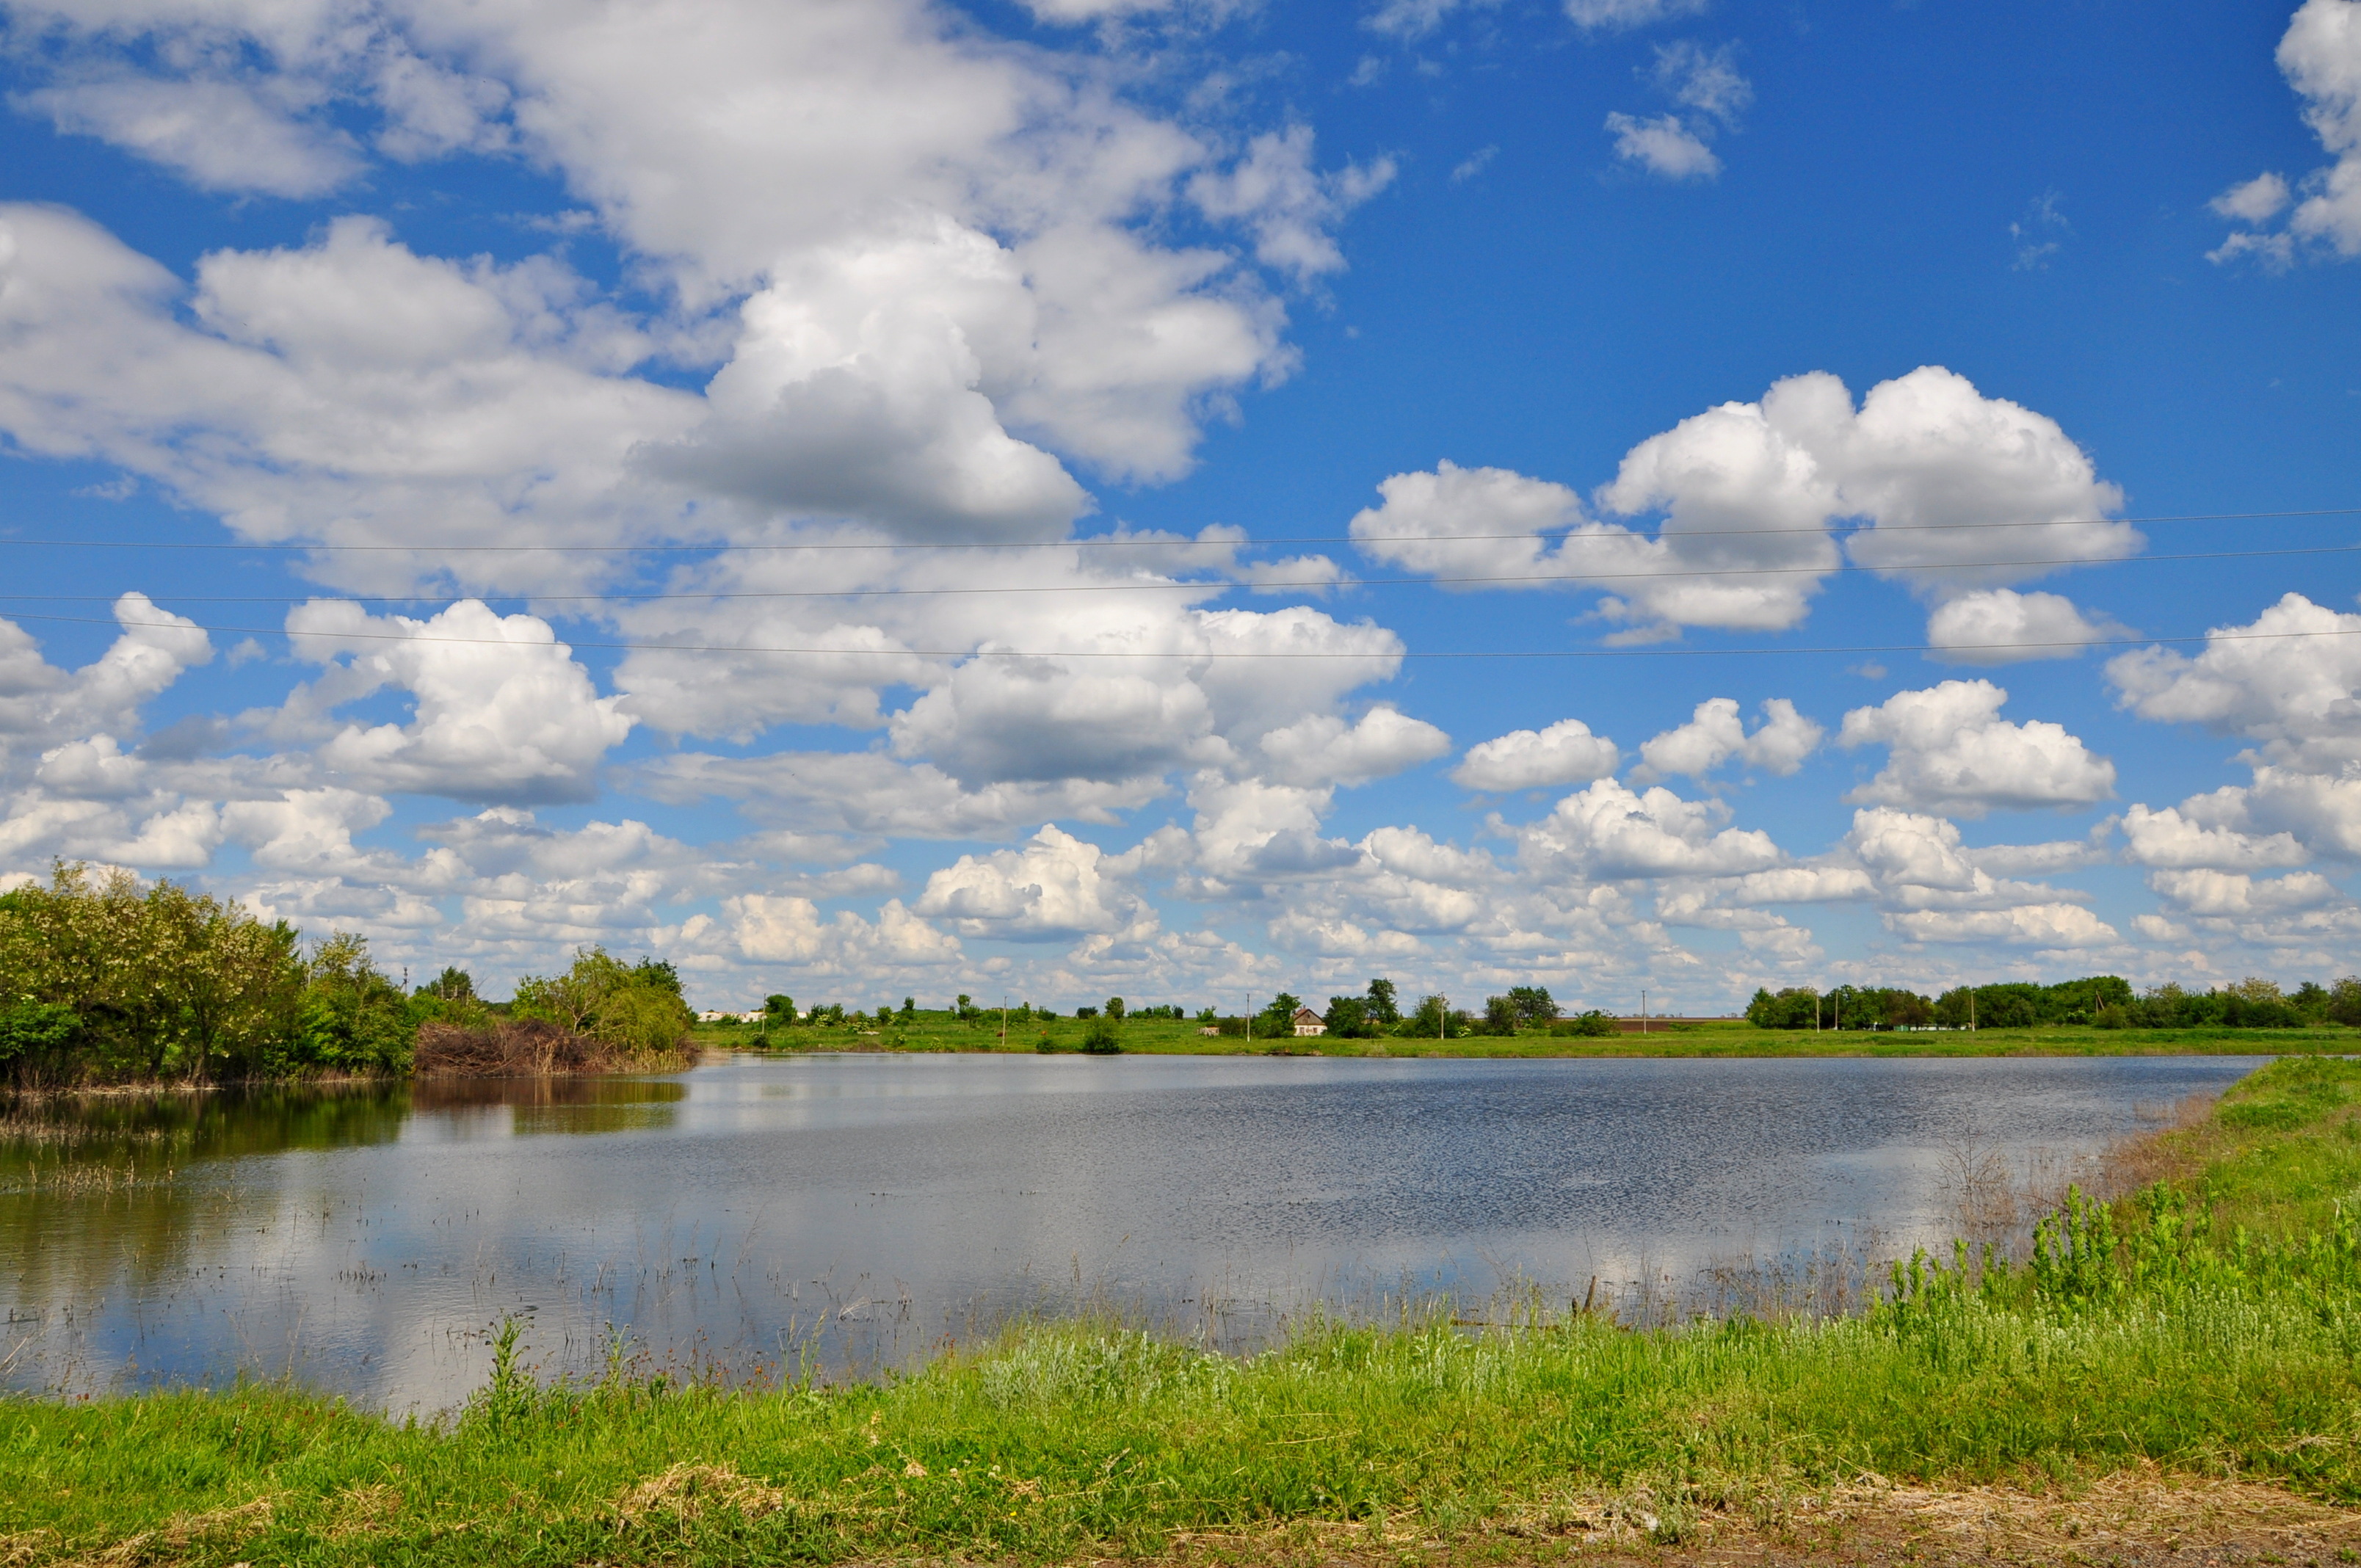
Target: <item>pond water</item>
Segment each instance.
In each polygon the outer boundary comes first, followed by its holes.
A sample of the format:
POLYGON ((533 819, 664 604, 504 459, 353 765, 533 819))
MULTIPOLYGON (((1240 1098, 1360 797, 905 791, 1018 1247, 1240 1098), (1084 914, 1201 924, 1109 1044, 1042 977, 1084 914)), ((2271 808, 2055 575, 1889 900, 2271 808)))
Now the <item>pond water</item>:
POLYGON ((913 1358, 1023 1312, 1099 1303, 1238 1345, 1312 1304, 1361 1311, 1444 1291, 1467 1303, 1521 1284, 1556 1303, 1694 1297, 1743 1260, 1828 1282, 1851 1265, 1952 1235, 1960 1170, 1980 1159, 2059 1174, 2182 1098, 2225 1088, 2261 1058, 1917 1060, 1431 1060, 850 1055, 720 1058, 671 1078, 432 1084, 73 1102, 20 1111, 0 1157, 0 1287, 9 1308, 0 1375, 13 1387, 70 1392, 285 1375, 393 1409, 448 1408, 484 1377, 489 1331, 515 1316, 544 1374, 595 1372, 617 1334, 653 1362, 760 1376, 805 1357, 825 1375, 913 1358))

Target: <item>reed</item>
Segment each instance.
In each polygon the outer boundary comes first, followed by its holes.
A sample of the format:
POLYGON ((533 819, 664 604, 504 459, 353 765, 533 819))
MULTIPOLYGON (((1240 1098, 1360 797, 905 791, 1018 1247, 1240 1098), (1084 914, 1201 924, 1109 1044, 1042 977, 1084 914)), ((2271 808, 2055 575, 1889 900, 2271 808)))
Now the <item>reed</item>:
POLYGON ((636 1376, 621 1346, 604 1378, 548 1386, 504 1335, 487 1383, 465 1409, 437 1420, 391 1420, 281 1385, 0 1409, 0 1551, 27 1563, 94 1559, 272 1563, 812 1563, 910 1557, 1042 1561, 1104 1555, 1371 1554, 1455 1543, 1529 1557, 1547 1543, 1603 1540, 1631 1547, 1742 1539, 1800 1550, 1905 1517, 1928 1531, 1970 1517, 1993 1530, 2243 1530, 2324 1556, 2356 1529, 2337 1505, 2361 1499, 2361 1065, 2319 1058, 2282 1061, 2240 1084, 2207 1116, 2174 1118, 2115 1157, 2142 1183, 2110 1203, 2073 1188, 2024 1234, 1908 1260, 1826 1309, 1730 1312, 1635 1330, 1592 1303, 1524 1300, 1482 1315, 1428 1304, 1377 1323, 1313 1318, 1268 1352, 1235 1359, 1110 1321, 1028 1322, 943 1353, 914 1376, 829 1387, 796 1374, 761 1390, 636 1376))

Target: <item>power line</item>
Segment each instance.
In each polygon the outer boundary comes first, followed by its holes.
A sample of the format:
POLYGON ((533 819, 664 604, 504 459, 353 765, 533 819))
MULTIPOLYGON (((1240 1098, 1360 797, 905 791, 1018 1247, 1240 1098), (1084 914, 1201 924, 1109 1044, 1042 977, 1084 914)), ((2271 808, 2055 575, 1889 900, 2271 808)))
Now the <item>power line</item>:
POLYGON ((843 657, 869 657, 1169 660, 1322 659, 1490 660, 1821 655, 1920 652, 1954 653, 2148 646, 2361 635, 2361 627, 2278 632, 2213 631, 2193 635, 2000 642, 1676 649, 1614 647, 1526 650, 1400 650, 1389 652, 1310 650, 1020 650, 987 646, 954 649, 812 647, 593 641, 553 638, 548 643, 511 639, 231 626, 203 626, 189 622, 120 621, 111 618, 26 614, 15 619, 56 623, 118 626, 123 628, 360 641, 439 643, 519 648, 562 646, 569 650, 843 657))
MULTIPOLYGON (((838 551, 971 551, 1125 548, 1146 549, 1240 549, 1297 544, 1444 543, 1462 542, 1620 540, 1656 536, 1603 530, 1587 532, 1445 534, 1287 536, 1233 540, 1098 536, 1051 541, 972 542, 802 542, 783 543, 421 543, 373 544, 0 538, 0 547, 117 550, 159 550, 335 554, 545 554, 768 553, 838 551)), ((1684 538, 1806 534, 1853 535, 1985 529, 2156 525, 2203 521, 2290 520, 2361 515, 2361 507, 2258 511, 2160 515, 2147 517, 2016 520, 1951 523, 1876 524, 1865 528, 1671 529, 1669 536, 1684 538)))
MULTIPOLYGON (((552 604, 734 600, 822 599, 1065 593, 1141 592, 1200 592, 1244 587, 1258 590, 1378 587, 1592 583, 1706 577, 1983 570, 1997 568, 2056 568, 2288 556, 2361 554, 2361 544, 2149 554, 1960 561, 1891 565, 1843 562, 1824 565, 1705 567, 1652 571, 1331 578, 1287 580, 1213 579, 954 587, 587 594, 497 593, 477 596, 552 604)), ((258 596, 167 595, 159 596, 173 602, 223 604, 299 604, 322 600, 399 604, 445 601, 453 595, 331 594, 258 596)), ((105 602, 117 594, 0 594, 5 602, 105 602)))

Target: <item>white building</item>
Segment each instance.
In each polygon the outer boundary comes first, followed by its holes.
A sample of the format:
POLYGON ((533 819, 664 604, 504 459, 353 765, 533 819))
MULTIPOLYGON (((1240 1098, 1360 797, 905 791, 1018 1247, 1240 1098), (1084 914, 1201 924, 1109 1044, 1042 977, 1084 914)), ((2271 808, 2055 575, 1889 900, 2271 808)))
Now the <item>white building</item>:
POLYGON ((1307 1007, 1299 1007, 1292 1015, 1293 1034, 1296 1037, 1323 1036, 1327 1027, 1320 1015, 1307 1007))

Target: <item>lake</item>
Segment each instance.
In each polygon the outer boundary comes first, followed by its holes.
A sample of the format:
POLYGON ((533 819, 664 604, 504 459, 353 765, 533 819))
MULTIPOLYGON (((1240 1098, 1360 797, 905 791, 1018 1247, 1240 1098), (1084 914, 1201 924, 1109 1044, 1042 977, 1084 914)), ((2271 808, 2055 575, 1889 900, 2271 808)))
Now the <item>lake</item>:
POLYGON ((908 1361, 1024 1313, 1096 1304, 1238 1347, 1312 1306, 1367 1312, 1447 1291, 1472 1311, 1513 1287, 1563 1307, 1586 1293, 1627 1310, 1689 1299, 1767 1268, 1823 1288, 1867 1259, 1948 1243, 1964 1167, 1994 1159, 2054 1179, 2179 1100, 2224 1088, 2264 1058, 1531 1060, 864 1055, 721 1058, 669 1078, 456 1082, 80 1100, 21 1111, 0 1167, 0 1282, 10 1308, 0 1373, 13 1387, 71 1393, 284 1375, 392 1409, 448 1408, 485 1376, 488 1333, 513 1316, 544 1374, 595 1372, 618 1336, 641 1365, 760 1376, 803 1364, 832 1376, 908 1361))

